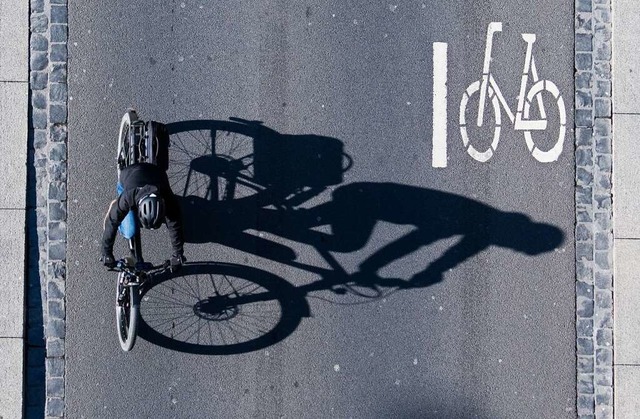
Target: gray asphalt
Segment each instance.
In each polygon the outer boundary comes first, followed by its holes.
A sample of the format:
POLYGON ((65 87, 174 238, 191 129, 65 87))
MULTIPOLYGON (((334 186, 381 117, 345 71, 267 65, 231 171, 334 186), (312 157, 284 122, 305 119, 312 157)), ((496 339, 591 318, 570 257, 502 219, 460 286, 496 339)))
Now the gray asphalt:
MULTIPOLYGON (((357 418, 550 418, 575 417, 574 196, 573 131, 569 129, 559 161, 545 165, 531 158, 522 135, 504 119, 499 148, 489 163, 478 163, 466 154, 458 128, 459 101, 467 86, 481 77, 487 26, 490 21, 504 21, 503 32, 495 35, 492 72, 511 108, 515 108, 526 45, 520 33, 537 33, 534 53, 540 77, 554 81, 565 99, 569 128, 573 126, 573 1, 411 1, 401 3, 265 1, 215 5, 205 1, 144 2, 70 3, 69 8, 69 224, 67 302, 67 417, 72 418, 352 417, 357 418), (131 353, 121 352, 115 335, 114 276, 98 264, 103 215, 114 193, 116 134, 121 115, 131 105, 144 118, 169 123, 173 133, 171 179, 187 216, 189 242, 184 249, 192 265, 181 275, 150 288, 142 307, 146 329, 131 353), (449 43, 448 168, 431 168, 432 42, 449 43), (236 158, 253 152, 254 165, 241 173, 250 183, 237 185, 234 200, 207 196, 207 176, 189 162, 210 153, 211 131, 217 132, 215 153, 236 158), (202 308, 214 286, 263 296, 224 315, 202 308), (296 209, 278 210, 278 197, 302 195, 296 209), (366 271, 356 286, 346 273, 366 271), (222 123, 232 117, 254 122, 222 123), (205 120, 197 126, 183 121, 205 120)), ((171 252, 165 230, 142 237, 146 259, 159 262, 171 252)), ((537 133, 542 149, 552 143, 537 133)), ((550 127, 558 120, 551 110, 550 127)))

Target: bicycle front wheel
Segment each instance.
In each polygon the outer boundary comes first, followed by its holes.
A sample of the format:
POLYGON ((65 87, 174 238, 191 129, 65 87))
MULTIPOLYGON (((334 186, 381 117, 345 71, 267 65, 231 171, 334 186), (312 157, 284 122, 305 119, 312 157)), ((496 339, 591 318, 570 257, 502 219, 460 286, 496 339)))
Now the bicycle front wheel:
MULTIPOLYGON (((532 131, 524 131, 524 135, 527 146, 533 157, 537 160, 543 163, 549 163, 557 160, 562 152, 566 133, 566 111, 564 101, 557 86, 552 82, 548 80, 540 80, 532 86, 527 95, 523 111, 523 119, 527 119, 540 117, 553 123, 547 126, 554 126, 557 122, 559 126, 557 139, 553 136, 552 145, 549 149, 545 151, 539 148, 535 143, 533 139, 532 131), (543 107, 537 109, 531 104, 542 103, 544 96, 551 96, 552 100, 558 105, 558 114, 549 115, 545 112, 543 107), (534 111, 540 114, 534 116, 534 111)), ((542 141, 539 138, 538 142, 542 141)))
POLYGON ((127 298, 122 302, 118 304, 118 299, 122 291, 123 286, 121 280, 123 273, 118 274, 116 290, 116 321, 118 338, 123 351, 127 352, 131 350, 135 344, 140 314, 138 288, 136 287, 130 287, 127 291, 127 298))
MULTIPOLYGON (((500 103, 493 89, 489 85, 487 93, 487 99, 491 102, 494 116, 494 123, 493 132, 476 132, 476 137, 481 137, 480 139, 476 139, 474 143, 478 144, 484 137, 491 137, 491 143, 483 146, 477 146, 485 151, 481 151, 472 144, 470 139, 467 120, 472 121, 476 118, 471 118, 467 119, 467 107, 471 102, 471 109, 478 109, 479 96, 472 101, 472 97, 479 92, 482 82, 478 80, 470 85, 464 93, 460 103, 459 125, 464 147, 469 155, 479 162, 486 162, 492 157, 498 146, 501 129, 501 120, 500 103)), ((487 124, 489 118, 485 118, 485 124, 487 124)))

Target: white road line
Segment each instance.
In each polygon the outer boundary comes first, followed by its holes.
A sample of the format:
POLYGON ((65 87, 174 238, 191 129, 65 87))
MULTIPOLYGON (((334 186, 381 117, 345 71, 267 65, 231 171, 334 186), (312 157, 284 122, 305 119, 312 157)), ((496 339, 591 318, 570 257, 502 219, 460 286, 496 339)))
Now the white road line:
POLYGON ((447 43, 437 42, 433 44, 433 107, 432 166, 435 168, 442 168, 447 167, 447 47, 447 43))

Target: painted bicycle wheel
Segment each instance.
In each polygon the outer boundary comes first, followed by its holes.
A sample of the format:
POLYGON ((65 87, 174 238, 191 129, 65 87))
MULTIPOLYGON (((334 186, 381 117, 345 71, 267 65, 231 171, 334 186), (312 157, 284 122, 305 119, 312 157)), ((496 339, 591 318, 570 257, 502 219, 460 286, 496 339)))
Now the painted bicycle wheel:
MULTIPOLYGON (((523 113, 523 119, 536 119, 541 118, 545 120, 555 122, 546 126, 559 126, 557 136, 552 136, 551 146, 544 151, 539 145, 545 138, 540 138, 534 142, 532 131, 524 131, 524 137, 528 148, 534 158, 539 161, 545 163, 556 161, 562 153, 566 132, 566 111, 564 101, 557 86, 552 82, 548 80, 538 80, 531 88, 528 92, 524 106, 523 113), (542 104, 545 98, 549 99, 557 105, 558 114, 551 115, 541 106, 535 104, 542 104)), ((544 133, 545 137, 550 136, 545 129, 544 133)))
POLYGON ((473 139, 470 138, 469 132, 471 127, 475 127, 474 124, 467 125, 468 120, 474 121, 474 117, 468 118, 467 111, 468 104, 471 104, 471 109, 477 109, 477 103, 474 99, 474 95, 480 91, 481 81, 476 81, 469 86, 464 93, 460 103, 460 108, 459 123, 463 144, 467 152, 471 157, 480 162, 486 162, 492 157, 497 148, 499 141, 501 129, 501 116, 499 99, 490 86, 488 88, 488 98, 493 106, 486 108, 492 108, 494 125, 488 124, 488 118, 484 118, 486 122, 484 125, 489 132, 474 132, 473 139), (486 141, 482 144, 483 138, 490 138, 490 144, 486 141))

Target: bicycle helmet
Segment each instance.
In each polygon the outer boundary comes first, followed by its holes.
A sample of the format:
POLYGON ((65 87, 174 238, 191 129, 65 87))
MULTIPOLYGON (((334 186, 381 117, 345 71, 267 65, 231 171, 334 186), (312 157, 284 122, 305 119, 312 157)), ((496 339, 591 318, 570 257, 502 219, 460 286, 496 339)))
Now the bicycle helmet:
POLYGON ((165 207, 164 200, 153 193, 150 193, 141 198, 138 203, 138 217, 143 228, 150 229, 156 229, 160 227, 164 221, 165 215, 165 207))

